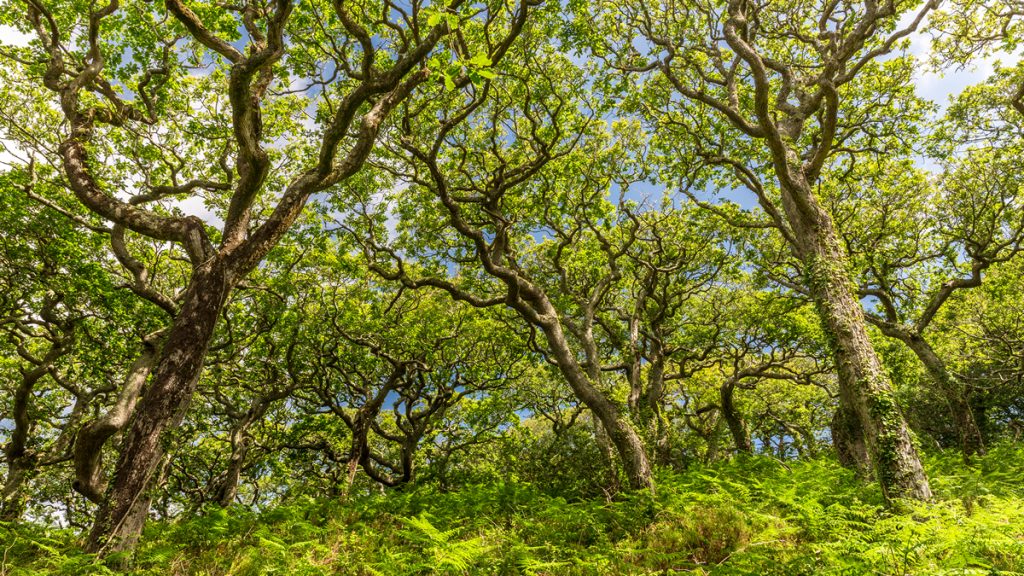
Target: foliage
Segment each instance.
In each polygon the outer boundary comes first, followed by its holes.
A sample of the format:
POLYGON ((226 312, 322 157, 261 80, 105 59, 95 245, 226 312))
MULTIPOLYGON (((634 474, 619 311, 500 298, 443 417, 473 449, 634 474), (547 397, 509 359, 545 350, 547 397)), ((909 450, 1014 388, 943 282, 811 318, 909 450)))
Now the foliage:
MULTIPOLYGON (((1002 444, 968 468, 953 454, 931 455, 928 469, 938 498, 932 503, 915 504, 900 513, 885 511, 878 488, 859 483, 850 472, 823 458, 784 463, 769 457, 748 457, 660 476, 658 494, 634 493, 610 501, 591 499, 569 502, 524 484, 493 482, 444 493, 426 485, 398 494, 361 494, 346 502, 301 498, 260 513, 213 507, 194 519, 150 524, 139 549, 134 574, 254 575, 259 574, 498 574, 551 575, 684 573, 726 575, 755 574, 1012 574, 1024 571, 1024 491, 1018 481, 1024 470, 1024 448, 1002 444)), ((5 575, 109 573, 104 564, 78 552, 77 540, 70 531, 5 525, 5 575)))
POLYGON ((0 576, 10 573, 413 574, 869 573, 1022 572, 1018 488, 1024 420, 1024 183, 1018 169, 1024 148, 1024 64, 1001 65, 943 105, 920 93, 918 41, 933 35, 932 67, 956 67, 1020 47, 1023 0, 598 0, 279 0, 119 2, 0 0, 0 520, 4 536, 0 576))

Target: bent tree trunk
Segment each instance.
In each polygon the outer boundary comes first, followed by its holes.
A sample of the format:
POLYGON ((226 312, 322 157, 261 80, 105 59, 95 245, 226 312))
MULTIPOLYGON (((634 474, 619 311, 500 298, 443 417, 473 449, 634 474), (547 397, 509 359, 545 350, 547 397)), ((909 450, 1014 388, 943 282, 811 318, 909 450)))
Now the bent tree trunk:
POLYGON ((607 433, 600 420, 595 418, 591 421, 594 432, 595 441, 601 455, 606 476, 603 486, 606 496, 614 495, 620 491, 621 486, 615 447, 613 446, 607 433))
POLYGON ((231 450, 226 470, 214 481, 211 499, 221 507, 228 507, 233 504, 238 494, 239 483, 252 442, 251 428, 262 419, 270 402, 256 401, 242 420, 233 427, 230 438, 231 450))
POLYGON ((644 443, 631 423, 622 413, 617 406, 596 388, 575 358, 558 321, 554 308, 547 304, 543 318, 548 319, 541 326, 551 352, 558 367, 576 396, 587 406, 601 424, 615 448, 622 462, 630 487, 634 489, 653 489, 652 469, 644 443))
POLYGON ((665 360, 664 355, 660 350, 652 356, 649 365, 647 383, 647 388, 643 394, 643 402, 640 412, 645 420, 644 425, 654 444, 653 449, 655 458, 658 463, 667 466, 671 459, 671 448, 669 434, 669 426, 662 408, 665 392, 665 360))
POLYGON ((589 402, 581 395, 581 399, 595 415, 601 424, 615 448, 622 462, 629 486, 634 489, 653 489, 652 469, 643 442, 633 427, 625 418, 617 407, 604 397, 592 397, 589 402))
POLYGON ((127 425, 136 403, 149 376, 157 355, 155 339, 162 333, 156 333, 146 337, 143 342, 143 350, 133 363, 115 403, 105 414, 83 424, 77 433, 72 453, 75 472, 75 479, 72 484, 72 488, 94 503, 101 504, 107 489, 102 462, 103 447, 108 440, 127 425))
POLYGON ((784 199, 784 206, 793 229, 798 257, 803 263, 806 284, 825 328, 832 342, 839 378, 840 394, 844 403, 861 426, 875 472, 887 500, 906 498, 923 500, 931 497, 931 491, 908 428, 894 396, 890 382, 869 339, 863 310, 854 293, 848 273, 845 255, 839 243, 831 217, 821 207, 808 189, 792 191, 784 199))
POLYGON ((983 455, 985 451, 984 443, 978 425, 967 399, 966 389, 962 382, 948 371, 944 363, 931 346, 920 334, 907 334, 905 338, 901 338, 923 363, 932 379, 936 382, 949 407, 959 439, 964 458, 969 458, 974 455, 983 455))
POLYGON ((727 425, 734 442, 737 452, 748 453, 752 453, 752 447, 749 435, 745 424, 734 403, 735 380, 729 378, 720 388, 720 394, 721 414, 727 425))
POLYGON ((140 511, 147 499, 145 492, 163 457, 163 433, 181 420, 196 387, 219 313, 224 305, 232 283, 231 275, 222 258, 215 257, 195 269, 180 311, 169 330, 154 371, 151 383, 137 407, 135 417, 126 435, 116 467, 116 473, 104 503, 100 506, 87 543, 87 551, 108 553, 132 548, 140 533, 148 510, 140 511))
POLYGON ((370 461, 369 435, 373 421, 378 415, 383 402, 404 373, 402 368, 393 373, 388 383, 375 395, 371 401, 359 409, 351 420, 346 422, 350 428, 352 436, 348 456, 346 480, 342 495, 343 499, 347 497, 354 483, 359 466, 363 466, 368 475, 372 473, 372 465, 370 461))

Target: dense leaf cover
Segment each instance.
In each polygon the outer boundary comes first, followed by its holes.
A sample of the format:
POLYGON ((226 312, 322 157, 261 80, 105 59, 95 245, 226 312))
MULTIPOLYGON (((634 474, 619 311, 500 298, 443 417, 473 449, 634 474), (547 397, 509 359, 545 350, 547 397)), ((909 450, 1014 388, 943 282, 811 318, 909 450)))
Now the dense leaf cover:
POLYGON ((0 0, 0 573, 353 573, 700 574, 1023 573, 1021 495, 1024 394, 1024 70, 1018 58, 1024 10, 1020 0, 479 0, 241 0, 235 4, 198 0, 0 0), (954 81, 940 91, 927 79, 941 74, 954 81))
MULTIPOLYGON (((150 524, 141 542, 135 574, 257 575, 262 574, 497 574, 505 575, 690 574, 736 575, 867 574, 906 575, 959 574, 1016 574, 1024 568, 1024 494, 1018 480, 1023 472, 1021 448, 1002 445, 967 469, 954 453, 930 458, 928 467, 938 500, 896 512, 885 511, 879 489, 864 486, 848 471, 823 458, 786 463, 760 455, 660 476, 658 496, 642 493, 616 500, 567 498, 512 479, 496 479, 444 493, 428 485, 398 494, 361 494, 347 501, 302 499, 255 514, 239 507, 210 509, 200 518, 150 524)), ((73 531, 7 526, 9 541, 4 569, 13 576, 33 574, 114 574, 100 559, 79 553, 73 531)))

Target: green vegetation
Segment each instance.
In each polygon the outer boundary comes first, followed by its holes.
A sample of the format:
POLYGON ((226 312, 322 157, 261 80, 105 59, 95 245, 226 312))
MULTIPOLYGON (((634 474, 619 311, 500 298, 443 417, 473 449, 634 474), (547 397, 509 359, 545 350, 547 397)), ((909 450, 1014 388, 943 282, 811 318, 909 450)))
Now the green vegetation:
POLYGON ((620 574, 1023 574, 1024 392, 1024 106, 1023 0, 110 0, 0 0, 0 575, 37 573, 620 574))
MULTIPOLYGON (((900 511, 885 510, 879 489, 857 482, 852 473, 823 458, 787 463, 759 455, 659 476, 657 496, 636 492, 609 501, 593 499, 566 500, 521 483, 492 481, 445 493, 426 485, 398 493, 353 495, 349 501, 301 499, 255 513, 239 507, 208 509, 196 518, 149 524, 139 547, 135 574, 261 575, 384 574, 604 575, 609 574, 819 575, 866 574, 905 575, 1024 574, 1024 449, 1003 444, 965 468, 955 453, 930 457, 927 470, 936 494, 936 502, 908 504, 900 511)), ((5 563, 0 572, 8 575, 114 573, 93 556, 81 554, 74 531, 7 526, 5 563)))

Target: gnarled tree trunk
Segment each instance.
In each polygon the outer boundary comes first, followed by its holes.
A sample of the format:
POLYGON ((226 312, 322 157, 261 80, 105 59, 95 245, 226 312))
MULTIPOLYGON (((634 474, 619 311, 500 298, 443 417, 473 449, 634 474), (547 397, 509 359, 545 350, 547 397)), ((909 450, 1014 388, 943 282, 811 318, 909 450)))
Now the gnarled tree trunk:
POLYGON ((73 449, 73 458, 76 477, 72 485, 73 489, 94 503, 101 504, 108 485, 103 475, 102 462, 102 447, 110 437, 124 428, 128 422, 157 356, 155 339, 160 333, 149 335, 144 341, 143 350, 133 363, 115 403, 108 411, 101 416, 84 424, 78 432, 73 449))
POLYGON ((615 447, 622 464, 631 488, 638 489, 653 489, 652 470, 644 443, 632 424, 622 413, 617 406, 596 388, 575 358, 559 323, 555 319, 558 314, 548 302, 543 318, 549 319, 541 326, 555 362, 575 394, 591 411, 600 423, 615 447))
POLYGON ((897 403, 888 377, 869 339, 864 314, 850 281, 845 254, 839 244, 832 219, 816 200, 805 182, 799 181, 800 189, 783 190, 783 204, 794 233, 797 255, 803 263, 806 285, 832 343, 839 376, 840 396, 861 427, 875 472, 887 500, 906 498, 923 500, 931 497, 930 487, 904 418, 897 403))
POLYGON ((254 402, 244 418, 233 427, 230 438, 231 446, 231 453, 229 457, 227 468, 215 481, 212 493, 212 498, 220 507, 227 507, 233 504, 238 494, 238 484, 252 443, 251 428, 263 418, 269 404, 261 398, 254 402))
POLYGON ((749 435, 745 424, 734 403, 735 380, 730 379, 721 385, 720 390, 720 395, 721 413, 723 418, 727 425, 734 442, 737 452, 752 453, 752 447, 749 435))
POLYGON ((106 499, 99 510, 86 547, 91 552, 112 552, 131 548, 138 538, 146 516, 137 509, 146 500, 145 491, 164 454, 162 434, 182 419, 198 382, 209 343, 212 337, 219 313, 223 307, 232 285, 232 276, 221 258, 215 257, 195 269, 180 311, 170 328, 157 362, 151 383, 136 409, 136 415, 126 435, 116 468, 116 473, 106 499))

